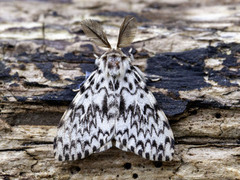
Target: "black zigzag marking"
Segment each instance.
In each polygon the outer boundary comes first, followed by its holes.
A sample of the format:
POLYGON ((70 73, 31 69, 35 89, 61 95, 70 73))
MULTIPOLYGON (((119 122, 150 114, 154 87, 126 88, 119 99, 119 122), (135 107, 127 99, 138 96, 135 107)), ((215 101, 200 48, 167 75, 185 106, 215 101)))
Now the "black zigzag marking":
MULTIPOLYGON (((108 137, 116 131, 114 126, 109 130, 101 130, 96 122, 106 123, 114 118, 118 121, 120 117, 123 121, 123 123, 128 123, 130 128, 120 129, 115 133, 116 140, 121 141, 121 137, 123 137, 121 146, 126 148, 128 141, 134 141, 135 146, 128 147, 130 151, 134 152, 147 158, 148 159, 161 159, 166 158, 167 161, 170 157, 164 157, 164 149, 166 144, 170 143, 172 149, 174 146, 174 140, 170 137, 166 137, 164 142, 160 143, 155 140, 150 139, 149 137, 159 137, 160 135, 165 133, 165 129, 171 129, 167 121, 159 119, 158 112, 158 107, 156 103, 152 105, 147 103, 141 107, 135 102, 129 105, 126 105, 127 99, 122 95, 128 93, 127 97, 136 96, 143 99, 147 95, 151 95, 148 90, 142 78, 134 67, 132 65, 131 68, 127 70, 127 74, 123 79, 126 86, 122 86, 121 82, 117 80, 114 81, 105 79, 102 77, 95 77, 103 72, 98 70, 94 72, 80 88, 80 96, 82 93, 84 98, 88 98, 97 93, 105 93, 101 105, 95 104, 94 101, 87 107, 82 104, 75 104, 78 102, 72 102, 69 107, 70 112, 69 121, 72 125, 66 127, 65 130, 71 133, 77 132, 79 136, 77 140, 70 140, 70 144, 64 144, 62 137, 59 137, 54 140, 54 149, 61 145, 63 152, 58 155, 58 160, 80 159, 89 155, 93 152, 97 152, 99 148, 109 141, 108 137), (156 149, 158 155, 150 155, 149 152, 145 152, 145 148, 149 146, 156 149), (119 109, 119 113, 110 113, 111 108, 119 109), (162 128, 158 128, 160 120, 163 124, 162 128), (144 137, 144 141, 137 138, 140 135, 144 137), (80 146, 81 149, 75 151, 71 151, 80 146), (107 86, 102 86, 103 82, 107 83, 107 86), (108 101, 109 97, 115 100, 113 101, 108 101), (97 117, 100 117, 100 121, 97 121, 97 117), (76 152, 74 156, 71 152, 76 152), (134 132, 130 131, 134 128, 134 132), (153 118, 154 122, 151 122, 153 118), (147 126, 149 128, 143 128, 147 126), (86 140, 85 137, 89 137, 86 140)), ((63 127, 64 121, 60 121, 59 127, 63 127)), ((110 148, 107 145, 106 148, 110 148)))

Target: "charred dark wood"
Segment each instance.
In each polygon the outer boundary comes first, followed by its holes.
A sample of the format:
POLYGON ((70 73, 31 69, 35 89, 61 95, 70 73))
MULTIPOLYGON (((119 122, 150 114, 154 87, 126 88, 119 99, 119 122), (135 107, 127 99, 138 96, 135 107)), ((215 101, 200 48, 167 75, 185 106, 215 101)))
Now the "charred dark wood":
POLYGON ((0 109, 1 113, 0 126, 0 178, 7 179, 25 178, 40 179, 44 178, 69 179, 93 178, 106 179, 167 179, 240 179, 239 165, 240 145, 240 128, 239 123, 240 109, 240 57, 239 24, 237 16, 239 4, 234 1, 198 2, 178 2, 166 3, 142 1, 131 5, 127 1, 118 6, 113 3, 115 10, 109 9, 109 3, 94 1, 85 5, 82 1, 77 2, 58 0, 54 4, 44 1, 10 2, 0 2, 2 8, 0 18, 0 88, 1 96, 0 109), (90 42, 84 35, 80 27, 80 19, 75 20, 74 16, 85 17, 91 16, 104 25, 111 41, 117 36, 116 30, 126 15, 133 15, 137 20, 140 28, 136 39, 132 46, 135 58, 134 64, 147 74, 160 77, 159 81, 148 81, 148 86, 155 96, 159 105, 169 118, 176 140, 176 152, 173 162, 151 162, 128 152, 124 152, 114 148, 102 153, 92 155, 84 160, 66 163, 61 163, 54 160, 52 148, 53 139, 56 134, 56 127, 62 115, 77 92, 71 90, 76 89, 85 78, 85 72, 95 70, 93 53, 101 54, 103 51, 90 42), (126 7, 133 8, 126 11, 126 7))

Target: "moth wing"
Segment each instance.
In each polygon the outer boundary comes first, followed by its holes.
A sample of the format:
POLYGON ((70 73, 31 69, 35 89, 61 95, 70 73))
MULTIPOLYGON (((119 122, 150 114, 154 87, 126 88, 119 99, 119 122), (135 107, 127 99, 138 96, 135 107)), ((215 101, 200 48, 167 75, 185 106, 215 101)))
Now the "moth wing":
POLYGON ((174 137, 166 116, 165 116, 164 112, 157 107, 157 102, 153 95, 147 88, 143 78, 139 71, 136 67, 132 66, 131 70, 127 71, 121 86, 119 94, 120 94, 120 114, 116 124, 116 132, 115 136, 116 142, 116 147, 117 147, 125 151, 131 151, 138 155, 142 156, 144 158, 149 159, 155 161, 166 161, 171 160, 173 155, 174 149, 174 137))
POLYGON ((82 86, 70 105, 68 109, 64 114, 59 123, 57 135, 54 140, 54 150, 55 158, 60 161, 81 159, 93 153, 99 152, 110 148, 112 144, 111 140, 113 136, 114 126, 114 122, 108 122, 108 119, 102 108, 102 104, 107 94, 106 88, 106 82, 99 83, 101 78, 103 78, 103 73, 98 73, 98 71, 94 71, 88 78, 82 86))

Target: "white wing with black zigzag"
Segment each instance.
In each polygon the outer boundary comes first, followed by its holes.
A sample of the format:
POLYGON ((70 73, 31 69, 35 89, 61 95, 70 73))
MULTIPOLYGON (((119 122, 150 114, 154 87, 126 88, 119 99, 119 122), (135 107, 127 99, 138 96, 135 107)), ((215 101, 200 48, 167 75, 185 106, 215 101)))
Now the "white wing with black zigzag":
POLYGON ((151 92, 147 88, 143 78, 140 70, 133 66, 125 72, 126 74, 123 80, 120 84, 118 91, 120 95, 120 110, 119 117, 116 123, 115 137, 116 141, 116 146, 121 149, 127 151, 131 151, 147 159, 155 161, 167 161, 171 160, 173 155, 174 149, 174 141, 173 134, 167 119, 163 111, 158 108, 156 100, 151 92))
POLYGON ((104 75, 101 70, 97 70, 92 73, 81 87, 80 90, 73 100, 70 106, 63 116, 59 123, 57 136, 54 140, 54 150, 55 158, 60 161, 81 159, 93 153, 102 151, 107 149, 112 146, 111 140, 114 134, 115 122, 111 117, 111 113, 108 109, 108 107, 103 106, 103 101, 105 105, 106 104, 111 104, 114 98, 114 96, 111 92, 106 89, 108 82, 104 79, 104 75))

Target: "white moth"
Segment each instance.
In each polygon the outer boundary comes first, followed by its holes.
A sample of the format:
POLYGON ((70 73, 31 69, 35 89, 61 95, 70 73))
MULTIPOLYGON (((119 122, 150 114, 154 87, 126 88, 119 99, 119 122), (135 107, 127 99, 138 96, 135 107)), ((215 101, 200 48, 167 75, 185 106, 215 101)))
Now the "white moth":
POLYGON ((174 139, 173 134, 167 119, 163 111, 158 108, 156 99, 146 86, 143 73, 136 67, 131 64, 132 57, 123 53, 120 48, 125 47, 130 45, 135 35, 136 29, 136 23, 134 17, 126 17, 121 25, 116 49, 112 48, 101 26, 96 21, 90 20, 85 20, 81 23, 83 31, 89 37, 99 46, 110 48, 101 57, 97 58, 95 62, 98 68, 91 74, 81 86, 79 91, 66 111, 60 121, 57 134, 54 140, 54 152, 55 158, 61 161, 82 159, 94 153, 104 151, 114 146, 125 151, 130 151, 147 159, 154 161, 168 161, 172 159, 174 151, 174 139))

